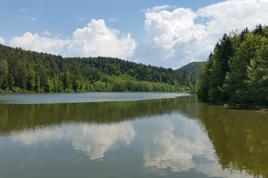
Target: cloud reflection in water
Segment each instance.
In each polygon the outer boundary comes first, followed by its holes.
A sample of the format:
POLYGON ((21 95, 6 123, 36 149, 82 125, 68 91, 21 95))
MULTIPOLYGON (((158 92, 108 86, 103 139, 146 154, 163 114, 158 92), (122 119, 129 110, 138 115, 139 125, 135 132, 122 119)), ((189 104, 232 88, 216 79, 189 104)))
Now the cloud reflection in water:
POLYGON ((65 140, 70 141, 72 145, 75 149, 83 152, 87 154, 91 160, 94 160, 104 158, 104 154, 109 151, 116 148, 121 144, 129 145, 135 136, 135 131, 130 123, 124 123, 109 125, 85 124, 66 124, 56 127, 43 128, 30 131, 25 131, 18 133, 14 133, 10 135, 11 139, 15 142, 19 142, 26 145, 49 144, 56 141, 61 141, 65 140))
POLYGON ((149 134, 152 137, 150 142, 146 142, 143 156, 145 169, 152 171, 160 175, 167 175, 169 170, 174 173, 189 172, 197 172, 212 177, 224 177, 228 178, 245 177, 252 177, 244 171, 240 172, 235 170, 222 169, 215 154, 213 146, 207 135, 198 121, 184 117, 183 115, 177 114, 168 115, 170 119, 159 119, 154 122, 154 126, 147 126, 153 131, 149 134), (158 128, 157 132, 155 132, 155 128, 158 128))

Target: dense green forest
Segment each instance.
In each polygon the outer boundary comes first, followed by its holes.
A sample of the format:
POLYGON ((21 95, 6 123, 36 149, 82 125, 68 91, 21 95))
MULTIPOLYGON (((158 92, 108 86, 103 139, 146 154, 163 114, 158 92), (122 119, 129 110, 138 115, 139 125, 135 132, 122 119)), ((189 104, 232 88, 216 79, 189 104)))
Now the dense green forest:
POLYGON ((194 90, 195 86, 197 82, 197 79, 200 73, 200 72, 204 66, 205 66, 206 62, 192 62, 176 70, 178 78, 178 79, 183 85, 188 86, 192 89, 194 90))
POLYGON ((184 91, 190 89, 189 81, 193 80, 193 74, 187 75, 187 71, 182 72, 179 70, 166 69, 161 67, 154 67, 149 65, 145 65, 118 59, 106 57, 86 58, 64 58, 60 56, 23 50, 19 48, 13 48, 2 45, 0 45, 0 90, 3 92, 74 92, 97 91, 180 91, 184 91))
POLYGON ((234 105, 238 104, 247 106, 260 105, 268 105, 268 26, 264 27, 259 24, 252 32, 246 29, 239 33, 225 34, 222 38, 216 45, 213 52, 209 57, 208 61, 201 74, 197 87, 197 93, 200 99, 206 102, 217 103, 224 103, 234 105))

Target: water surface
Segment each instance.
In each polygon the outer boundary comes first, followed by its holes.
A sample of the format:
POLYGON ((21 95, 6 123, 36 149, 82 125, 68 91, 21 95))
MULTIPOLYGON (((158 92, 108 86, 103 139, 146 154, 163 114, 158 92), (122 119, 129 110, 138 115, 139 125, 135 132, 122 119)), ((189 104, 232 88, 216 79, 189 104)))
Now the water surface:
POLYGON ((46 177, 69 178, 77 177, 82 178, 91 177, 104 178, 165 177, 171 178, 180 177, 190 178, 199 177, 268 177, 268 114, 256 111, 231 110, 216 106, 209 106, 198 102, 194 96, 184 96, 176 98, 135 101, 98 102, 87 103, 35 104, 0 104, 0 177, 11 178, 24 178, 46 177))
POLYGON ((119 101, 137 101, 157 99, 170 98, 175 98, 181 96, 187 96, 190 94, 184 93, 168 93, 146 92, 92 92, 90 93, 70 93, 40 94, 4 94, 0 95, 0 104, 46 104, 69 103, 83 103, 96 102, 119 101))

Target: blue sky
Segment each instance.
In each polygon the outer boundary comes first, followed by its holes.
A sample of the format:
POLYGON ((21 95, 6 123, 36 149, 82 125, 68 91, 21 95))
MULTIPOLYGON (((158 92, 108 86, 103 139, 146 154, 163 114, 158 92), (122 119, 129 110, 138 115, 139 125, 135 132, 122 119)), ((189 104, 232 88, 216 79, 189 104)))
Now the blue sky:
POLYGON ((239 30, 246 27, 253 27, 259 23, 267 24, 267 0, 180 0, 148 0, 144 1, 122 0, 107 1, 101 0, 77 0, 73 1, 55 0, 1 0, 0 13, 0 42, 13 46, 19 46, 26 49, 60 54, 66 56, 93 56, 100 55, 118 57, 148 64, 175 68, 193 61, 205 60, 208 54, 219 37, 225 32, 237 29, 239 30), (111 47, 110 51, 104 50, 111 47), (233 21, 227 21, 230 17, 233 21), (238 14, 236 11, 242 11, 238 14))
POLYGON ((27 31, 36 32, 40 32, 49 31, 53 33, 60 33, 63 35, 70 35, 75 28, 80 27, 87 24, 90 19, 105 19, 108 21, 111 19, 116 20, 109 23, 110 27, 113 27, 119 29, 124 32, 132 32, 136 38, 140 38, 143 28, 139 28, 144 24, 144 10, 155 6, 168 4, 174 6, 196 9, 209 4, 216 2, 220 0, 139 0, 137 1, 129 0, 67 0, 12 0, 1 0, 0 13, 1 14, 0 19, 1 23, 0 34, 7 38, 11 38, 16 35, 19 35, 27 31), (29 19, 31 18, 35 18, 37 20, 29 19), (24 17, 30 17, 28 18, 22 18, 24 17))

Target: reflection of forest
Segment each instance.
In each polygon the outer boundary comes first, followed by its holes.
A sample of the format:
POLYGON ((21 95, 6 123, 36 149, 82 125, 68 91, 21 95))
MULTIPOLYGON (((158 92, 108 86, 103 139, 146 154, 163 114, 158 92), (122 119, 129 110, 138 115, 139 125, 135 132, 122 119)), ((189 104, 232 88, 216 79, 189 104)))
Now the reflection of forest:
POLYGON ((136 118, 154 115, 170 112, 177 109, 179 105, 179 100, 175 99, 163 99, 159 100, 144 101, 132 102, 114 102, 92 103, 63 104, 56 104, 24 105, 0 105, 0 134, 7 133, 11 131, 16 130, 31 129, 37 127, 47 126, 55 124, 59 124, 65 122, 75 122, 100 123, 107 123, 118 122, 131 119, 136 119, 136 118))
POLYGON ((198 117, 202 122, 213 145, 219 161, 223 168, 238 170, 243 170, 247 171, 250 175, 257 176, 268 177, 268 114, 255 111, 227 110, 221 107, 213 106, 209 106, 200 104, 198 108, 198 117))
POLYGON ((179 112, 189 118, 200 120, 212 143, 220 163, 224 169, 237 170, 245 170, 250 174, 256 176, 268 177, 268 114, 255 111, 231 110, 223 108, 219 106, 210 106, 196 102, 195 97, 181 97, 176 99, 168 99, 133 102, 115 102, 93 103, 65 104, 37 105, 0 105, 0 135, 13 131, 53 125, 68 122, 107 123, 119 122, 122 121, 173 112, 179 112))

